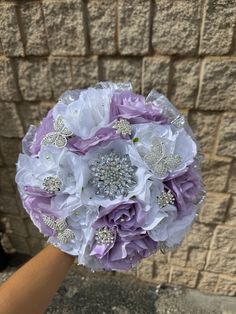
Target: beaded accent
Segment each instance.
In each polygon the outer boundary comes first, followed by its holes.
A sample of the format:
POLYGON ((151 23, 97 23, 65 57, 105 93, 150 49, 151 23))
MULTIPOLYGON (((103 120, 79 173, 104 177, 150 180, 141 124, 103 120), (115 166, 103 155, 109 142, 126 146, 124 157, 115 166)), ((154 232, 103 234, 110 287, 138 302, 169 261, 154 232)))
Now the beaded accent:
POLYGON ((128 155, 120 155, 113 150, 103 155, 98 155, 98 158, 91 162, 89 167, 91 175, 90 184, 96 188, 96 194, 113 199, 117 196, 121 195, 126 196, 129 190, 133 188, 137 183, 137 179, 135 174, 137 167, 132 165, 130 159, 128 155))
POLYGON ((62 183, 62 182, 58 177, 54 176, 47 176, 49 177, 45 177, 43 183, 43 187, 46 192, 53 193, 57 191, 61 191, 60 190, 62 183))
POLYGON ((96 230, 95 237, 95 239, 98 245, 105 244, 110 244, 114 243, 114 235, 112 231, 109 227, 105 226, 105 227, 100 228, 96 230))
POLYGON ((175 200, 174 196, 173 195, 169 189, 167 192, 163 191, 160 196, 157 197, 157 201, 160 208, 162 208, 170 204, 173 205, 175 200))
POLYGON ((171 154, 166 154, 164 144, 158 139, 160 138, 155 138, 152 142, 151 148, 149 152, 144 156, 144 160, 157 176, 162 177, 166 176, 169 171, 174 170, 179 166, 181 162, 181 158, 179 155, 171 154))
POLYGON ((171 121, 171 125, 172 124, 178 128, 182 128, 184 126, 185 122, 185 117, 182 115, 178 115, 175 119, 171 121))
POLYGON ((111 127, 114 128, 118 131, 116 132, 119 133, 123 135, 131 135, 132 130, 131 125, 128 120, 123 119, 119 119, 121 120, 116 121, 114 125, 111 127))
POLYGON ((72 240, 75 236, 74 232, 70 229, 69 229, 65 219, 64 218, 54 219, 52 217, 45 215, 43 215, 43 220, 46 225, 56 233, 56 237, 60 243, 66 244, 67 243, 72 240))
POLYGON ((58 115, 54 122, 54 132, 50 132, 44 136, 44 137, 41 142, 41 145, 47 146, 48 145, 53 145, 57 147, 58 148, 62 148, 66 146, 67 142, 67 137, 71 136, 73 133, 65 126, 61 116, 59 115, 58 115))

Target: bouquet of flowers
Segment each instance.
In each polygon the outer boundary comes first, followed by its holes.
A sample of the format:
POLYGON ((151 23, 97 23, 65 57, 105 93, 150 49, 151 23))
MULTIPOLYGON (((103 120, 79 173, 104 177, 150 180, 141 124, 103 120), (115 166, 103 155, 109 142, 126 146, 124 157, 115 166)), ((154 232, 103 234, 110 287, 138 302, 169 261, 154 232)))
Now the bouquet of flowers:
POLYGON ((199 166, 200 161, 197 144, 185 119, 162 94, 152 91, 146 98, 133 92, 130 83, 115 84, 110 82, 100 82, 94 87, 82 90, 74 90, 65 92, 43 120, 39 127, 31 126, 23 140, 23 152, 18 158, 16 180, 24 207, 35 225, 47 238, 49 242, 65 252, 78 257, 78 263, 94 269, 119 270, 127 270, 136 265, 138 261, 159 250, 164 251, 178 246, 194 220, 204 193, 199 166))

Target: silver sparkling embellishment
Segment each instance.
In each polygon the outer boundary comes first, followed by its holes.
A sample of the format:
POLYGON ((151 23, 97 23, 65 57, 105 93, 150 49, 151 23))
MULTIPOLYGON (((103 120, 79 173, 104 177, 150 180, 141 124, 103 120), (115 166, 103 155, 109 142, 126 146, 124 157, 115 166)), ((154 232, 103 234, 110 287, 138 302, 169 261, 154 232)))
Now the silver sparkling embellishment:
POLYGON ((62 218, 57 219, 53 219, 52 217, 45 215, 43 215, 43 220, 46 225, 55 232, 55 235, 59 242, 65 244, 72 240, 75 236, 74 232, 70 229, 69 229, 67 224, 66 219, 62 218))
POLYGON ((117 133, 119 133, 123 135, 131 135, 132 130, 131 125, 128 120, 123 119, 119 119, 121 120, 116 121, 114 125, 112 127, 116 129, 117 131, 117 133))
POLYGON ((48 176, 44 178, 43 184, 43 188, 46 192, 53 193, 60 190, 62 183, 60 179, 58 177, 54 176, 48 176))
POLYGON ((182 128, 184 126, 185 122, 185 117, 182 115, 178 115, 175 119, 171 121, 171 125, 172 124, 178 128, 182 128))
POLYGON ((112 151, 103 155, 98 155, 98 158, 94 160, 90 163, 90 167, 91 175, 90 184, 96 188, 96 194, 113 199, 117 196, 121 195, 126 196, 129 190, 135 186, 137 182, 136 174, 137 167, 132 165, 129 157, 127 154, 123 155, 119 154, 112 150, 112 151))
POLYGON ((67 137, 71 136, 73 133, 65 126, 61 116, 59 115, 58 115, 54 122, 54 132, 50 132, 44 136, 44 137, 41 142, 41 145, 47 146, 48 145, 53 145, 57 147, 58 148, 62 148, 66 146, 67 142, 67 137))
POLYGON ((160 208, 162 208, 170 204, 171 205, 173 205, 175 200, 174 196, 173 195, 169 189, 167 192, 163 191, 160 196, 157 197, 157 201, 160 208))
POLYGON ((164 144, 157 138, 155 138, 152 142, 151 148, 149 152, 144 156, 144 159, 147 164, 153 171, 157 176, 162 177, 166 176, 167 175, 169 171, 173 171, 174 170, 180 165, 181 161, 181 157, 178 155, 172 154, 168 154, 166 153, 164 144))
POLYGON ((95 241, 96 239, 97 244, 101 245, 102 244, 112 244, 114 241, 114 235, 112 230, 106 226, 101 228, 100 228, 96 230, 95 237, 95 241))

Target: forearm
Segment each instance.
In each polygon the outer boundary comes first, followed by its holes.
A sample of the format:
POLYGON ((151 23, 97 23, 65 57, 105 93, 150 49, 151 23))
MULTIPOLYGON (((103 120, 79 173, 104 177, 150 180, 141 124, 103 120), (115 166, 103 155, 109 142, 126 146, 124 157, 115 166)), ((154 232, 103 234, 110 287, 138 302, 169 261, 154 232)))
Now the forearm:
POLYGON ((62 252, 58 249, 50 245, 49 245, 11 276, 0 288, 0 314, 24 314, 28 313, 35 314, 40 314, 44 312, 50 303, 55 293, 61 284, 74 260, 74 257, 62 252))

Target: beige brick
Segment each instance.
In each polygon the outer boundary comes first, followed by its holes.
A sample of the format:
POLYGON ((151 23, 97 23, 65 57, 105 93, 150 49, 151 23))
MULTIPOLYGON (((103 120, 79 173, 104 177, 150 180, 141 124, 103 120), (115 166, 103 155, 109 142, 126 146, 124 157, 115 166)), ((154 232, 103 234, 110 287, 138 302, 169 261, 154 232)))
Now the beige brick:
POLYGON ((0 100, 0 113, 1 111, 0 118, 0 136, 7 137, 22 137, 23 135, 23 128, 17 112, 15 104, 13 103, 1 102, 0 100))
POLYGON ((231 168, 229 180, 228 185, 228 190, 229 192, 234 193, 236 194, 236 162, 233 162, 232 164, 232 168, 231 168))
POLYGON ((236 70, 236 59, 231 59, 226 57, 224 58, 206 58, 203 62, 203 77, 201 82, 197 107, 204 110, 236 110, 236 86, 235 82, 236 70))
POLYGON ((204 182, 206 187, 206 190, 209 191, 221 192, 225 191, 226 187, 227 180, 230 168, 230 162, 223 160, 215 160, 205 159, 205 160, 202 165, 203 177, 204 182))
POLYGON ((116 2, 112 0, 90 0, 88 3, 88 14, 90 42, 90 49, 93 54, 101 54, 110 55, 116 53, 115 35, 116 37, 116 2))
POLYGON ((19 210, 17 206, 16 200, 13 194, 2 194, 0 198, 0 213, 6 214, 10 214, 15 215, 19 214, 19 210))
POLYGON ((215 289, 217 282, 218 278, 218 274, 216 274, 208 272, 201 272, 199 278, 199 283, 197 287, 199 289, 205 292, 209 292, 211 293, 215 291, 215 289))
POLYGON ((219 134, 218 145, 217 150, 217 154, 220 155, 236 157, 236 113, 225 113, 223 115, 220 127, 219 134))
POLYGON ((0 99, 8 101, 18 101, 20 98, 16 82, 14 75, 12 64, 11 65, 10 59, 4 57, 0 57, 0 99))
POLYGON ((176 107, 180 109, 189 109, 194 107, 196 99, 198 86, 198 80, 199 74, 200 64, 199 60, 195 59, 186 59, 184 60, 178 60, 173 63, 173 71, 171 93, 170 98, 176 107))
POLYGON ((36 59, 32 60, 19 60, 18 64, 19 86, 23 97, 26 100, 31 101, 49 99, 51 98, 51 89, 49 77, 48 64, 47 60, 41 59, 36 59))
POLYGON ((44 55, 48 53, 47 40, 43 17, 42 12, 41 3, 23 3, 20 7, 21 20, 25 38, 25 51, 26 55, 44 55))
POLYGON ((191 244, 192 247, 197 247, 201 248, 208 249, 210 244, 213 232, 213 227, 197 223, 194 223, 191 230, 190 231, 187 235, 183 242, 183 244, 191 244))
POLYGON ((43 9, 45 20, 47 35, 48 43, 50 51, 53 55, 84 55, 86 51, 85 30, 84 31, 83 13, 82 0, 69 0, 67 1, 43 1, 43 9))
POLYGON ((205 266, 206 262, 207 253, 208 251, 204 249, 191 247, 188 252, 188 257, 186 265, 188 267, 199 270, 203 270, 205 266))
POLYGON ((169 280, 170 269, 170 265, 169 264, 163 265, 165 264, 158 264, 155 260, 154 265, 154 273, 153 280, 158 283, 167 283, 169 280))
POLYGON ((31 255, 36 255, 41 249, 42 251, 43 246, 41 240, 37 238, 31 237, 28 239, 27 240, 28 244, 30 248, 30 251, 31 255))
POLYGON ((224 252, 218 251, 211 251, 210 253, 210 257, 207 263, 206 270, 212 272, 223 274, 236 275, 236 264, 235 262, 236 258, 236 254, 225 254, 224 252))
POLYGON ((71 60, 68 58, 53 57, 49 59, 49 67, 51 84, 53 92, 54 98, 56 101, 60 95, 64 92, 72 87, 72 83, 71 64, 71 60))
POLYGON ((209 192, 205 200, 200 211, 199 217, 199 221, 205 223, 212 223, 216 224, 224 222, 225 217, 226 213, 229 203, 230 198, 230 194, 217 193, 213 193, 209 192))
POLYGON ((72 70, 72 86, 74 89, 78 89, 88 87, 97 83, 98 79, 98 61, 97 57, 87 57, 85 58, 82 57, 78 58, 74 58, 71 60, 72 70))
POLYGON ((9 175, 9 170, 6 168, 0 168, 0 194, 11 194, 15 193, 14 186, 13 188, 13 183, 10 176, 9 175))
POLYGON ((26 238, 16 235, 13 234, 9 236, 13 247, 15 248, 18 253, 20 253, 29 255, 31 254, 29 245, 28 244, 26 238))
POLYGON ((105 58, 101 60, 101 79, 104 80, 109 80, 115 82, 131 82, 135 91, 138 92, 140 91, 141 71, 141 60, 134 59, 130 58, 124 58, 120 59, 116 58, 105 58))
POLYGON ((217 283, 216 291, 217 293, 230 296, 235 296, 236 294, 236 277, 229 277, 219 276, 218 285, 217 283))
POLYGON ((24 102, 18 105, 18 109, 22 117, 24 117, 24 119, 23 121, 25 129, 29 129, 27 128, 31 125, 39 125, 41 119, 39 103, 24 102))
POLYGON ((233 196, 231 199, 229 209, 227 213, 226 220, 227 221, 225 221, 227 225, 229 225, 236 226, 236 196, 233 196))
POLYGON ((166 253, 166 254, 161 253, 159 250, 153 255, 153 258, 155 262, 157 265, 162 264, 167 264, 168 262, 168 258, 169 254, 166 253))
POLYGON ((191 269, 184 268, 173 266, 171 270, 170 281, 171 283, 179 285, 184 285, 188 287, 195 288, 196 286, 198 275, 198 271, 195 271, 191 269))
POLYGON ((131 2, 123 0, 118 2, 118 14, 119 36, 119 53, 126 55, 142 55, 148 53, 149 47, 150 15, 150 1, 134 0, 131 2))
POLYGON ((223 226, 218 226, 215 231, 213 243, 211 248, 218 251, 228 253, 236 253, 236 228, 227 227, 223 226))
POLYGON ((54 107, 55 103, 53 100, 53 102, 51 101, 41 101, 39 105, 39 109, 40 111, 41 117, 43 117, 47 115, 48 111, 54 107))
POLYGON ((206 3, 205 12, 203 22, 203 26, 202 35, 200 41, 200 46, 199 50, 201 55, 202 54, 221 55, 229 53, 231 46, 233 36, 233 32, 235 24, 236 8, 234 0, 230 0, 226 2, 222 2, 222 0, 207 0, 206 3))
POLYGON ((213 150, 216 139, 216 135, 219 125, 220 118, 220 114, 216 113, 209 112, 195 111, 190 111, 188 118, 189 123, 200 145, 201 150, 205 153, 211 153, 213 150))
POLYGON ((14 235, 18 235, 20 236, 27 237, 28 235, 28 233, 25 224, 24 220, 21 218, 12 216, 8 216, 10 222, 10 226, 11 230, 12 231, 14 235))
POLYGON ((20 139, 12 138, 2 138, 4 137, 0 138, 0 147, 4 161, 7 166, 15 166, 16 160, 17 162, 18 154, 20 153, 21 149, 21 144, 19 140, 20 139))
POLYGON ((187 248, 180 246, 180 247, 176 249, 176 250, 172 252, 170 256, 171 256, 170 261, 171 265, 175 265, 179 266, 184 267, 186 266, 186 262, 188 255, 188 253, 187 248))
POLYGON ((166 95, 167 95, 169 77, 170 59, 169 57, 161 56, 157 57, 147 57, 143 59, 143 67, 142 88, 142 93, 147 96, 149 92, 153 89, 154 89, 166 95))
POLYGON ((153 257, 148 257, 150 258, 144 259, 139 265, 138 263, 137 270, 137 274, 139 278, 147 280, 151 280, 153 277, 153 257))
POLYGON ((23 47, 22 40, 16 14, 16 6, 10 3, 0 4, 1 17, 0 30, 0 36, 3 49, 5 54, 11 56, 22 56, 24 55, 24 51, 23 47))
POLYGON ((152 45, 156 52, 163 54, 179 54, 183 55, 196 53, 198 45, 198 41, 200 21, 201 1, 199 0, 194 1, 182 0, 175 1, 163 0, 155 0, 156 7, 155 9, 152 33, 152 45))

